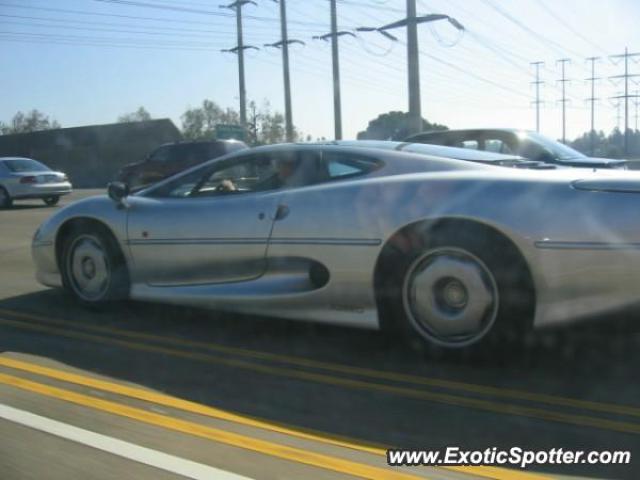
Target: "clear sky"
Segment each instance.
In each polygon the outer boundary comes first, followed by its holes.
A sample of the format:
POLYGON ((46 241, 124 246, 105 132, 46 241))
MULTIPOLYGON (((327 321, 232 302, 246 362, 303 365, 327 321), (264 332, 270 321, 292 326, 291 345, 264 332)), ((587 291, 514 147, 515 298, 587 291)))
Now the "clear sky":
MULTIPOLYGON (((216 0, 0 0, 0 92, 0 120, 7 122, 16 111, 38 108, 66 127, 110 122, 142 105, 156 118, 169 117, 179 126, 182 112, 208 98, 223 106, 238 108, 237 65, 235 55, 219 51, 235 45, 235 17, 216 0)), ((462 36, 446 22, 420 26, 419 37, 423 117, 453 128, 503 126, 533 129, 535 125, 532 61, 544 61, 541 118, 541 132, 557 138, 561 135, 560 91, 558 58, 571 58, 566 70, 568 80, 567 136, 571 138, 589 129, 589 108, 584 99, 590 96, 588 56, 601 56, 595 75, 604 78, 596 84, 596 128, 610 131, 616 124, 616 109, 609 98, 621 92, 624 86, 606 78, 623 72, 622 64, 615 65, 607 56, 629 51, 640 52, 640 0, 418 0, 418 14, 444 13, 456 18, 468 30, 462 36)), ((377 33, 362 33, 357 38, 343 37, 340 42, 344 136, 351 139, 381 112, 407 110, 406 31, 394 30, 401 42, 392 43, 377 33)), ((329 2, 325 0, 287 0, 290 38, 304 40, 307 46, 292 46, 291 59, 294 122, 300 130, 315 137, 333 135, 331 52, 329 43, 310 38, 329 31, 329 2)), ((283 110, 281 54, 278 50, 266 48, 246 53, 247 95, 259 103, 269 100, 274 110, 283 110)), ((381 25, 404 17, 405 0, 338 0, 339 29, 381 25)), ((256 0, 257 4, 244 7, 245 44, 260 46, 279 40, 278 4, 271 0, 256 0)), ((630 102, 630 127, 635 127, 635 105, 630 102)), ((630 71, 640 73, 640 63, 630 62, 630 71)), ((640 86, 631 82, 631 92, 640 86)))

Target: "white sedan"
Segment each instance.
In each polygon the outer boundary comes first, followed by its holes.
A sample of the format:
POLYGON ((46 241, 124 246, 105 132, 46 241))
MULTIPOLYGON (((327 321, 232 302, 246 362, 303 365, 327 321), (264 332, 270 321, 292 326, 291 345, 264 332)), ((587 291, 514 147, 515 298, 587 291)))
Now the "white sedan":
POLYGON ((33 159, 17 157, 0 157, 0 208, 9 208, 15 200, 40 198, 48 205, 53 205, 57 204, 61 196, 72 192, 72 186, 67 176, 61 172, 54 171, 45 165, 33 159))

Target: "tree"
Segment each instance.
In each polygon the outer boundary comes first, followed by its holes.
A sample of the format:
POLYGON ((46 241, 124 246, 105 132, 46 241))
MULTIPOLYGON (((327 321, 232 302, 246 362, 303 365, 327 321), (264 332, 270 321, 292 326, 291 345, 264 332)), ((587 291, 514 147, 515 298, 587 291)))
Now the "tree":
MULTIPOLYGON (((265 101, 259 115, 259 128, 257 132, 257 144, 268 144, 281 143, 286 141, 285 121, 283 114, 279 112, 271 113, 270 105, 268 101, 265 101)), ((298 137, 298 131, 294 128, 294 142, 298 137)))
MULTIPOLYGON (((593 156, 597 157, 616 158, 636 158, 640 157, 640 131, 629 129, 629 138, 628 153, 624 154, 624 136, 620 129, 615 127, 608 136, 602 131, 596 132, 594 139, 594 143, 593 156)), ((591 133, 587 132, 580 136, 570 143, 570 146, 587 155, 592 155, 591 150, 591 133)))
MULTIPOLYGON (((211 100, 204 100, 201 107, 188 109, 182 116, 182 131, 185 138, 190 140, 207 139, 213 139, 216 135, 216 125, 223 124, 230 124, 237 125, 241 122, 238 112, 230 108, 224 109, 211 100)), ((279 112, 272 113, 269 102, 264 100, 262 107, 258 109, 255 101, 251 101, 248 106, 247 133, 246 142, 251 145, 259 145, 285 142, 284 116, 279 112)), ((294 127, 294 135, 299 135, 294 127)))
POLYGON ((117 121, 120 123, 141 122, 148 121, 152 119, 150 114, 144 107, 140 106, 136 111, 131 113, 125 114, 119 117, 118 117, 117 121))
POLYGON ((0 123, 0 133, 5 135, 9 134, 26 133, 44 130, 55 129, 60 128, 60 124, 56 121, 51 119, 43 113, 35 109, 25 113, 19 111, 14 116, 9 124, 0 123))
POLYGON ((219 124, 240 124, 239 113, 229 108, 223 109, 214 102, 210 100, 205 99, 200 107, 188 109, 182 116, 182 124, 183 136, 187 139, 193 140, 204 139, 211 139, 215 138, 215 127, 219 124))
MULTIPOLYGON (((360 140, 370 139, 385 140, 402 140, 410 134, 409 112, 393 111, 387 113, 381 114, 375 119, 370 121, 366 130, 358 133, 357 138, 360 140)), ((428 122, 424 118, 422 121, 422 131, 437 130, 448 130, 446 126, 428 122)))

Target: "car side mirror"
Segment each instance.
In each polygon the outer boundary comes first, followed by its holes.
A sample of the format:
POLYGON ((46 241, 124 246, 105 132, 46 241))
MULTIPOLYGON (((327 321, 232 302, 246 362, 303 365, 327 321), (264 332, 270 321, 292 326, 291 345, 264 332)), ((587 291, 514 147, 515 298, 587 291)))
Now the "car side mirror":
POLYGON ((116 181, 108 184, 107 191, 108 195, 114 202, 120 206, 124 206, 126 197, 130 194, 129 186, 125 183, 116 181))

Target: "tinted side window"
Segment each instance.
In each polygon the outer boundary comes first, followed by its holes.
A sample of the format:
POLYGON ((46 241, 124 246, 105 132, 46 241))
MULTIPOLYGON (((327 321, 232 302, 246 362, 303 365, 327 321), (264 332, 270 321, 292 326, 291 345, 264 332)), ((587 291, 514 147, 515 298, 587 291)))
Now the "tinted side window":
POLYGON ((503 140, 499 139, 485 139, 485 146, 484 150, 491 152, 505 154, 511 154, 513 153, 511 149, 503 140))
POLYGON ((154 151, 149 158, 149 161, 161 163, 166 162, 170 160, 170 147, 161 147, 154 151))
POLYGON ((171 161, 174 163, 197 163, 202 162, 210 158, 207 151, 207 144, 184 144, 174 146, 171 150, 171 161))
POLYGON ((224 194, 234 194, 268 190, 280 188, 280 184, 274 182, 277 173, 273 163, 267 156, 255 156, 243 161, 238 161, 230 163, 225 162, 218 168, 213 170, 210 175, 206 175, 201 183, 191 192, 191 196, 214 196, 224 194))
POLYGON ((479 148, 479 142, 476 140, 465 140, 456 144, 455 146, 461 148, 471 149, 478 150, 479 148))
POLYGON ((380 162, 369 158, 348 154, 343 154, 335 152, 326 152, 323 157, 324 164, 326 169, 326 179, 331 180, 345 178, 349 178, 366 174, 375 170, 381 166, 380 162))
POLYGON ((266 155, 251 155, 251 156, 220 162, 206 168, 200 168, 190 173, 183 175, 168 183, 152 191, 148 195, 154 197, 185 198, 189 197, 214 196, 272 190, 284 187, 284 182, 281 178, 281 174, 285 170, 285 166, 277 164, 274 159, 266 155))

